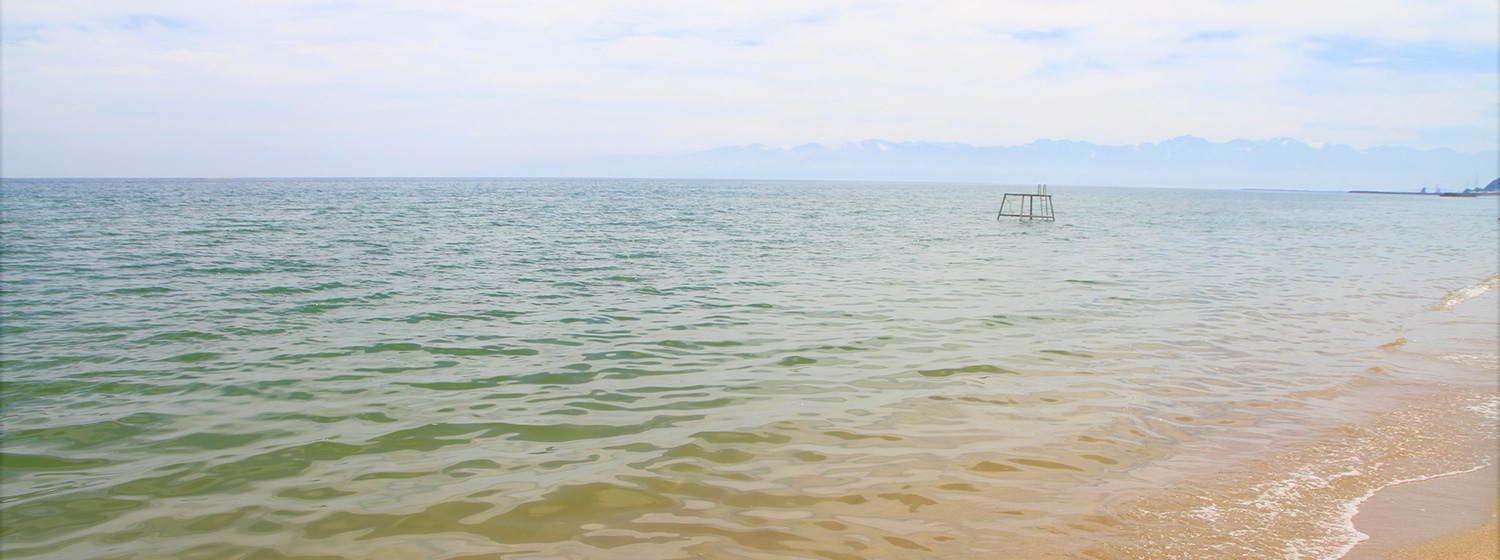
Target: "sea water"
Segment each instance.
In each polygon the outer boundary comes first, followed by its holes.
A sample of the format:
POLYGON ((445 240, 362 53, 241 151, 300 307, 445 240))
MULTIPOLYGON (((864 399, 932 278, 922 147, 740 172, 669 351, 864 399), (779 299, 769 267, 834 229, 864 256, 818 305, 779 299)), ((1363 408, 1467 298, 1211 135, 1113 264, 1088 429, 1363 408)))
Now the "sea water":
POLYGON ((3 321, 0 547, 6 558, 810 558, 1336 558, 1361 538, 1348 521, 1357 502, 1387 484, 1470 469, 1494 459, 1497 301, 1484 282, 1498 271, 1497 200, 1311 193, 1053 187, 1057 222, 994 218, 1005 185, 583 180, 5 180, 0 238, 3 321))

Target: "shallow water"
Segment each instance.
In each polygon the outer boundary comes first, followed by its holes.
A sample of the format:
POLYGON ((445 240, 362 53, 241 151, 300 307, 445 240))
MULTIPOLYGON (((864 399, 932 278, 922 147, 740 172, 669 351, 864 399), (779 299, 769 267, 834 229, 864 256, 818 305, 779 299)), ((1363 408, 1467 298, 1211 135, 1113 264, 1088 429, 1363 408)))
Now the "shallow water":
POLYGON ((1347 524, 1350 506, 1374 489, 1399 480, 1470 468, 1494 456, 1495 293, 1457 304, 1451 294, 1497 272, 1496 199, 1055 187, 1057 223, 994 220, 1001 185, 647 181, 5 181, 3 193, 3 499, 0 542, 6 557, 670 558, 1195 557, 1336 557, 1358 537, 1347 524))

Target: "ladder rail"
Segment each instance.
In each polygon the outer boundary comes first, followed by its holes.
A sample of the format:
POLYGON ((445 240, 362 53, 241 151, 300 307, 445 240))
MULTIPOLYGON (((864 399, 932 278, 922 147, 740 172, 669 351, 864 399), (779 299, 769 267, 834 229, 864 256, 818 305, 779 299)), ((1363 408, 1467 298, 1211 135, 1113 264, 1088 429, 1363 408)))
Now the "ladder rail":
POLYGON ((1004 193, 999 211, 997 215, 997 220, 1004 217, 1014 217, 1019 219, 1055 221, 1055 216, 1051 194, 1004 193), (1008 206, 1012 211, 1007 212, 1008 206), (1016 198, 1012 202, 1012 197, 1016 198))

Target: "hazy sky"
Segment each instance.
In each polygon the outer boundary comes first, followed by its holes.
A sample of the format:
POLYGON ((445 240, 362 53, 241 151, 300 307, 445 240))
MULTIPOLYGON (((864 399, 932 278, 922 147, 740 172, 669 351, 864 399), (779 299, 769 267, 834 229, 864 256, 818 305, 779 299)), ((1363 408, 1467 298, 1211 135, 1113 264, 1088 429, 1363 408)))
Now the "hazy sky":
POLYGON ((1233 0, 886 2, 753 1, 523 2, 463 0, 391 1, 162 1, 4 0, 0 109, 4 176, 384 176, 456 174, 494 165, 573 160, 613 154, 673 154, 738 144, 837 143, 873 139, 1012 145, 1047 138, 1130 145, 1192 134, 1216 141, 1284 137, 1365 147, 1390 145, 1467 150, 1497 149, 1500 7, 1494 0, 1233 0))

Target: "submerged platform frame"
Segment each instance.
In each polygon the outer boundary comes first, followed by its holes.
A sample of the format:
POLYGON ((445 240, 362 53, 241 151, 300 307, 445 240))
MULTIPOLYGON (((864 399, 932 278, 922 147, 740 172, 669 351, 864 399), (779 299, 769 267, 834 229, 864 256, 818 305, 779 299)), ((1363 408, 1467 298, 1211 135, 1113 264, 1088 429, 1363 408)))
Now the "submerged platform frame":
POLYGON ((1004 193, 997 220, 1006 217, 1014 217, 1018 219, 1056 221, 1052 203, 1052 196, 1046 193, 1045 186, 1039 186, 1037 194, 1021 193, 1004 193))

